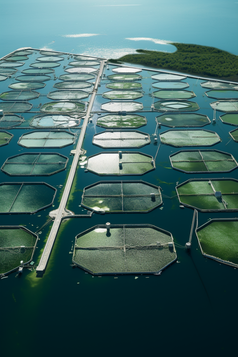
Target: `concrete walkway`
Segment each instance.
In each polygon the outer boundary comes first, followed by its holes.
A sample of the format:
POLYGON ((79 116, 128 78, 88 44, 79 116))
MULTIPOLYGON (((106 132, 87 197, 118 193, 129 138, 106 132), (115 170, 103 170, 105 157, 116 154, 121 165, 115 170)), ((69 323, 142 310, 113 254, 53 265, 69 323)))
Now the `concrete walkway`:
POLYGON ((81 131, 75 152, 73 161, 70 170, 61 201, 59 207, 56 211, 55 219, 40 260, 39 264, 36 269, 37 275, 42 275, 45 270, 53 247, 62 219, 65 214, 65 209, 75 175, 77 167, 86 130, 91 111, 94 102, 98 87, 103 71, 105 64, 105 60, 101 61, 101 62, 98 74, 91 97, 86 114, 81 131))

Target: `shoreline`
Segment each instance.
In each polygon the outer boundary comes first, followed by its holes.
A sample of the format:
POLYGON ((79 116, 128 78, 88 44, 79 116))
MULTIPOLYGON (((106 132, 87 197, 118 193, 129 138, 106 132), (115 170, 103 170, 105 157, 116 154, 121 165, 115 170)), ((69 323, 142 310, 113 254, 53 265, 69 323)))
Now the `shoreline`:
POLYGON ((138 49, 136 54, 129 54, 117 59, 109 59, 109 63, 122 64, 126 63, 130 64, 143 65, 150 68, 159 70, 159 69, 175 71, 185 74, 202 77, 212 78, 212 79, 238 82, 238 56, 232 54, 228 52, 211 47, 190 44, 172 43, 178 49, 172 53, 167 53, 163 52, 138 49))

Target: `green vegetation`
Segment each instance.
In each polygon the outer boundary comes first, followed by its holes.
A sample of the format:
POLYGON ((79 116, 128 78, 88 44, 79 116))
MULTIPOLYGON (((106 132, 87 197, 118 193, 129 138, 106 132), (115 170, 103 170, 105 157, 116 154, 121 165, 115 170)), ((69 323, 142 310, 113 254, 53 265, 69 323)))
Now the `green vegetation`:
POLYGON ((232 54, 212 47, 189 44, 174 43, 172 44, 177 47, 177 51, 173 53, 169 53, 154 51, 143 50, 141 49, 137 50, 137 54, 129 54, 122 57, 117 60, 110 60, 110 62, 117 63, 127 62, 128 63, 138 64, 159 69, 166 69, 195 75, 218 78, 227 80, 238 81, 238 56, 232 54))

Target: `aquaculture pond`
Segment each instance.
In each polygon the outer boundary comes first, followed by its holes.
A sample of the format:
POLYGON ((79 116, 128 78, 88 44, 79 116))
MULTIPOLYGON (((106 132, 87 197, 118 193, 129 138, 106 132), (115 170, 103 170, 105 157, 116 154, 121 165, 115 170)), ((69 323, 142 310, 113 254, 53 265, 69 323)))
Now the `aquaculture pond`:
MULTIPOLYGON (((93 71, 72 73, 66 72, 67 68, 90 68, 90 61, 101 63, 101 58, 80 58, 70 53, 34 50, 27 52, 27 58, 18 62, 1 60, 1 69, 7 69, 0 84, 2 98, 0 102, 0 136, 1 144, 0 199, 5 202, 0 213, 1 227, 25 228, 34 239, 28 244, 14 238, 14 242, 1 245, 1 256, 9 257, 14 249, 14 272, 1 276, 1 297, 5 307, 2 316, 4 323, 3 336, 12 354, 16 353, 18 344, 22 347, 26 332, 28 347, 37 357, 41 355, 42 347, 38 348, 40 331, 45 331, 42 338, 49 341, 49 336, 63 338, 75 340, 80 337, 80 343, 87 344, 90 354, 95 352, 91 342, 102 348, 106 330, 108 347, 113 355, 123 354, 122 348, 115 352, 115 334, 122 328, 140 346, 139 332, 143 330, 143 338, 152 341, 151 348, 158 347, 158 335, 163 334, 163 352, 167 352, 171 337, 172 323, 176 322, 172 339, 179 348, 195 349, 201 354, 203 349, 197 339, 198 327, 194 330, 194 321, 201 327, 205 341, 215 342, 223 337, 218 323, 227 321, 227 311, 232 314, 237 298, 237 272, 234 268, 203 256, 195 230, 212 219, 231 218, 237 217, 236 190, 228 183, 237 181, 237 143, 229 133, 234 129, 235 117, 224 118, 224 114, 235 114, 229 103, 236 106, 235 100, 213 106, 214 99, 204 93, 210 89, 201 86, 205 79, 144 69, 138 73, 114 71, 121 66, 109 63, 105 66, 87 123, 86 117, 98 72, 98 64, 91 63, 93 71), (35 272, 54 221, 54 212, 58 209, 73 160, 77 143, 85 122, 86 130, 74 179, 66 207, 44 275, 38 278, 35 272), (198 220, 193 221, 194 210, 188 202, 190 198, 182 191, 185 202, 179 199, 176 189, 189 180, 203 182, 206 191, 201 191, 203 210, 198 212, 198 220), (159 99, 152 96, 156 83, 167 83, 170 91, 178 88, 195 94, 192 99, 159 99), (112 90, 122 96, 123 90, 139 92, 138 99, 110 99, 104 94, 112 90), (9 317, 10 310, 16 319, 15 346, 6 331, 12 329, 12 321, 9 317), (92 243, 79 240, 83 235, 95 230, 92 243), (150 242, 147 226, 158 232, 150 242), (218 163, 227 170, 209 170, 218 163), (210 196, 218 211, 210 211, 210 196), (93 322, 97 332, 95 337, 89 332, 93 322), (184 247, 190 238, 192 243, 189 251, 184 247), (134 86, 120 85, 116 83, 141 83, 134 86), (53 328, 48 320, 50 315, 57 326, 53 328), (107 144, 112 132, 114 137, 112 146, 107 144), (190 170, 202 165, 207 171, 190 170), (94 139, 101 138, 102 145, 93 144, 94 139), (18 100, 19 91, 28 100, 18 100), (219 182, 227 179, 229 189, 219 182), (115 327, 115 320, 120 328, 107 329, 109 325, 115 327), (17 270, 24 266, 21 278, 17 270), (13 99, 5 101, 4 94, 13 99), (172 129, 164 125, 171 122, 172 129), (35 90, 39 95, 30 96, 35 90), (89 60, 87 63, 72 63, 89 60), (176 154, 187 151, 176 158, 176 154), (78 325, 79 320, 83 324, 83 328, 78 325), (32 322, 35 328, 28 328, 32 322)), ((198 185, 190 185, 192 201, 199 201, 195 195, 198 185)))

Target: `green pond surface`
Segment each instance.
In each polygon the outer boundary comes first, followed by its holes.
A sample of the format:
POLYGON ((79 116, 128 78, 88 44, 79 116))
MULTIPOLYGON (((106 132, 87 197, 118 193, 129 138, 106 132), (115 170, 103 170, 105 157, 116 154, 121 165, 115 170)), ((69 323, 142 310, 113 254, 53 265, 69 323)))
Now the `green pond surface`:
POLYGON ((162 99, 174 99, 178 100, 183 99, 190 99, 194 97, 196 97, 195 96, 194 92, 190 91, 180 90, 160 90, 152 93, 155 98, 162 99))
POLYGON ((142 126, 146 125, 147 122, 146 117, 138 115, 124 115, 126 116, 118 115, 107 115, 102 117, 98 117, 97 124, 99 126, 105 128, 133 128, 138 128, 142 126))
POLYGON ((97 274, 107 273, 145 273, 156 272, 161 270, 176 259, 176 253, 174 248, 169 249, 168 243, 172 242, 172 238, 168 233, 153 229, 150 227, 112 227, 108 230, 101 227, 95 229, 76 238, 75 251, 74 249, 73 261, 87 270, 97 274))
POLYGON ((133 90, 131 89, 137 90, 142 88, 142 87, 141 83, 135 82, 114 82, 107 84, 107 86, 106 87, 110 89, 121 90, 133 90))
POLYGON ((10 115, 5 115, 1 117, 0 118, 0 128, 9 129, 13 127, 17 126, 24 122, 24 118, 20 116, 16 115, 12 115, 8 114, 10 115))
POLYGON ((238 112, 237 114, 233 113, 231 114, 224 114, 220 116, 220 118, 222 121, 224 123, 233 125, 238 126, 238 112))
POLYGON ((171 156, 170 158, 173 168, 187 172, 203 172, 207 173, 212 172, 224 172, 232 170, 237 167, 237 163, 232 155, 227 154, 214 151, 210 150, 202 151, 184 151, 177 154, 171 156))
POLYGON ((160 102, 155 102, 154 105, 155 109, 159 111, 181 111, 185 112, 190 111, 195 111, 199 110, 199 107, 197 103, 188 101, 158 101, 160 102))
POLYGON ((174 146, 176 147, 191 146, 210 146, 219 143, 220 139, 217 134, 218 133, 201 130, 170 130, 168 131, 160 134, 160 137, 161 143, 174 146))
POLYGON ((40 176, 51 175, 65 169, 67 164, 67 158, 62 156, 58 154, 49 154, 38 153, 34 154, 22 154, 14 157, 8 158, 4 164, 1 169, 9 175, 18 176, 40 176))
POLYGON ((236 129, 232 131, 231 130, 230 134, 233 140, 237 142, 238 142, 238 129, 236 129))
POLYGON ((8 144, 12 138, 13 135, 9 133, 4 131, 0 131, 0 146, 8 144))
POLYGON ((206 91, 206 95, 211 98, 220 99, 238 99, 238 91, 236 90, 211 90, 207 92, 206 91))
POLYGON ((6 226, 0 228, 0 274, 16 269, 19 265, 20 261, 23 261, 24 264, 30 261, 34 252, 35 245, 37 240, 37 236, 32 234, 31 232, 24 229, 24 227, 18 227, 6 226))
POLYGON ((182 185, 177 188, 178 195, 181 203, 200 210, 203 211, 219 211, 238 210, 238 182, 230 180, 229 179, 225 180, 217 181, 212 179, 205 181, 191 181, 182 185), (218 197, 216 197, 216 193, 220 193, 218 197))
POLYGON ((96 212, 115 213, 142 212, 147 212, 154 209, 162 204, 162 200, 160 191, 155 187, 153 187, 148 184, 137 182, 122 182, 118 183, 98 183, 96 186, 92 187, 85 188, 84 193, 82 197, 82 205, 96 212), (152 192, 154 194, 154 198, 150 197, 152 192))
POLYGON ((57 102, 49 102, 42 105, 41 110, 43 112, 55 112, 64 113, 80 111, 80 112, 84 111, 85 107, 85 105, 84 103, 61 101, 57 102))
POLYGON ((140 92, 126 90, 120 91, 121 90, 116 90, 114 91, 105 92, 103 95, 104 98, 113 100, 115 99, 134 100, 142 97, 144 95, 140 92))
POLYGON ((225 261, 229 264, 230 263, 238 264, 238 237, 237 239, 238 221, 236 220, 233 221, 229 220, 222 220, 220 221, 212 221, 207 225, 197 230, 197 236, 199 240, 203 253, 215 258, 221 259, 225 261))
POLYGON ((161 115, 157 117, 156 118, 157 122, 165 126, 172 127, 196 127, 203 126, 209 124, 210 124, 210 119, 205 115, 203 115, 195 113, 178 113, 174 114, 170 113, 168 114, 161 115))

